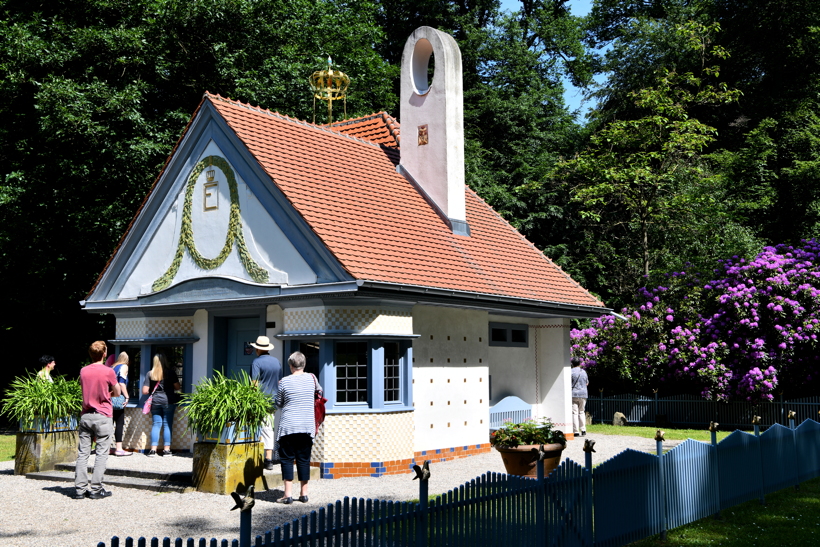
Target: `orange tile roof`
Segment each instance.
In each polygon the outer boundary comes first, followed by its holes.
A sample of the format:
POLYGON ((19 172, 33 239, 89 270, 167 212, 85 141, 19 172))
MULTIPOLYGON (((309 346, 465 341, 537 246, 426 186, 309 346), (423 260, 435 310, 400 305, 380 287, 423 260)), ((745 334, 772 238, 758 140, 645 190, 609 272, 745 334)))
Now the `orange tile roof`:
POLYGON ((399 123, 385 112, 380 112, 367 116, 333 123, 330 127, 339 132, 356 137, 362 138, 387 147, 399 148, 400 144, 399 123))
POLYGON ((205 99, 211 103, 301 215, 348 272, 359 280, 422 286, 577 305, 603 307, 602 303, 581 287, 514 229, 470 189, 466 187, 466 210, 471 237, 455 236, 410 182, 396 172, 397 150, 360 138, 369 134, 379 141, 384 136, 381 129, 368 134, 364 117, 347 126, 329 128, 315 125, 207 93, 205 99))

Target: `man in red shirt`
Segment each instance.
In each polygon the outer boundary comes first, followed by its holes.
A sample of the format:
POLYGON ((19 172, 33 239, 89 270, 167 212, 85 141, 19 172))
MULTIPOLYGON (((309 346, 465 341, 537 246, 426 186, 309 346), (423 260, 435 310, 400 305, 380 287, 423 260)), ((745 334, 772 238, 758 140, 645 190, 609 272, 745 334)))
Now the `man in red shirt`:
POLYGON ((113 430, 113 410, 111 397, 120 395, 120 387, 113 369, 104 364, 107 352, 107 347, 104 341, 96 341, 88 348, 92 362, 81 370, 79 380, 82 387, 82 413, 79 425, 79 438, 78 455, 75 470, 75 499, 100 499, 111 496, 111 492, 104 489, 102 482, 106 467, 113 430), (87 464, 91 449, 92 437, 96 437, 96 457, 91 482, 89 487, 87 464))

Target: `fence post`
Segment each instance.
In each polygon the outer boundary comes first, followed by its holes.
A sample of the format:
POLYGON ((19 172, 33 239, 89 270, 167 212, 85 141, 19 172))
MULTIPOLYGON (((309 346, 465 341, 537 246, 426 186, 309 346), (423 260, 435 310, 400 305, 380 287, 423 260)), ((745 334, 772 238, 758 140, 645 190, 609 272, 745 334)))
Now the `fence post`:
POLYGON ((586 517, 586 524, 584 527, 584 545, 590 546, 594 545, 594 539, 593 532, 594 528, 593 517, 593 508, 592 467, 592 454, 594 450, 595 441, 590 439, 586 439, 584 445, 583 450, 585 454, 585 468, 584 472, 586 479, 585 485, 586 493, 585 497, 586 501, 585 507, 586 517))
POLYGON ((544 471, 544 461, 545 454, 543 445, 541 445, 540 450, 536 451, 537 488, 536 503, 536 545, 539 547, 546 546, 546 541, 545 504, 546 489, 544 471))
POLYGON ((800 472, 799 459, 797 447, 796 426, 795 424, 796 420, 796 412, 791 410, 788 411, 789 427, 792 433, 792 439, 795 457, 795 463, 796 477, 795 490, 799 490, 800 488, 799 480, 800 476, 800 472))
POLYGON ((603 388, 599 388, 599 400, 600 406, 601 424, 605 424, 604 420, 603 399, 603 388))
POLYGON ((411 480, 419 479, 419 509, 416 521, 416 547, 426 547, 428 536, 428 499, 429 495, 428 482, 430 476, 430 472, 429 468, 430 460, 425 460, 422 467, 415 464, 413 468, 417 475, 411 480))
POLYGON ((713 467, 716 483, 717 505, 718 509, 715 518, 720 519, 721 517, 721 491, 720 486, 721 486, 719 469, 720 469, 718 457, 717 440, 717 435, 716 435, 719 424, 716 422, 712 421, 709 427, 713 456, 713 467))
POLYGON ((654 395, 654 420, 657 425, 661 425, 659 424, 658 423, 658 389, 653 389, 654 395))
POLYGON ((764 465, 762 451, 762 447, 760 439, 760 426, 761 416, 754 415, 752 419, 755 437, 756 437, 760 456, 761 467, 760 472, 760 504, 766 506, 764 490, 765 486, 764 477, 764 465))
POLYGON ((255 503, 254 492, 254 485, 248 487, 244 496, 240 496, 237 491, 232 492, 231 496, 235 504, 231 511, 238 509, 240 510, 240 524, 239 547, 251 547, 252 510, 255 503))
POLYGON ((659 467, 659 496, 661 504, 661 540, 666 542, 667 536, 668 521, 667 512, 667 498, 665 484, 664 457, 663 452, 663 439, 664 441, 663 431, 658 429, 655 437, 656 443, 656 449, 658 457, 659 467))

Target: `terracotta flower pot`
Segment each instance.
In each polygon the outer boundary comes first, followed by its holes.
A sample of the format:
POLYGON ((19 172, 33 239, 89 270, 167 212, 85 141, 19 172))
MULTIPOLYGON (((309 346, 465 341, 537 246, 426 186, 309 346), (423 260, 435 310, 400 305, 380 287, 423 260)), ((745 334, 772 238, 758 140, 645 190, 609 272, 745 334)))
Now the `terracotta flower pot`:
MULTIPOLYGON (((497 446, 494 447, 501 455, 506 470, 508 474, 532 477, 537 477, 537 468, 532 449, 538 450, 541 445, 522 445, 514 448, 504 448, 497 446)), ((544 449, 547 454, 544 460, 544 474, 546 478, 560 463, 564 445, 555 443, 544 445, 544 449)))

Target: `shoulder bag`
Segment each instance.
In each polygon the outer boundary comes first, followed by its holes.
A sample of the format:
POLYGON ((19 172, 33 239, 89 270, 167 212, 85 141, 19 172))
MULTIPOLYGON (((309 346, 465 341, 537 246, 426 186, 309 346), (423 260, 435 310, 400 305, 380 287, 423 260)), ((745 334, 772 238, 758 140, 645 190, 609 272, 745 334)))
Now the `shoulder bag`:
POLYGON ((155 393, 161 382, 162 381, 157 381, 156 385, 150 395, 145 402, 142 410, 143 414, 150 414, 151 410, 153 395, 155 393))
MULTIPOLYGON (((112 405, 114 409, 124 409, 126 399, 125 395, 121 395, 111 398, 112 405)), ((125 388, 120 389, 127 389, 127 379, 124 383, 119 373, 123 365, 121 364, 113 368, 119 384, 125 384, 125 388)))
POLYGON ((328 400, 323 396, 323 392, 319 388, 315 375, 311 374, 313 378, 315 387, 314 396, 314 407, 315 429, 315 434, 318 433, 319 428, 325 419, 326 411, 325 405, 328 400))

